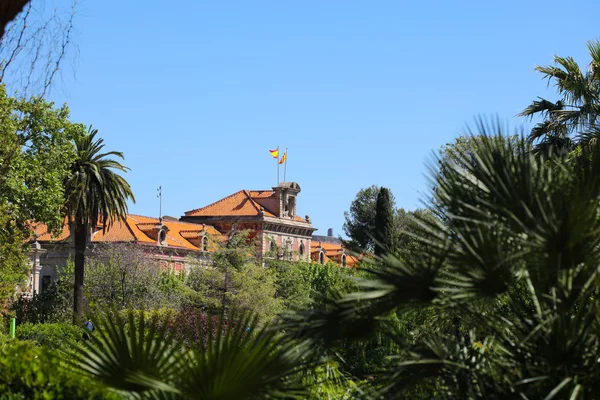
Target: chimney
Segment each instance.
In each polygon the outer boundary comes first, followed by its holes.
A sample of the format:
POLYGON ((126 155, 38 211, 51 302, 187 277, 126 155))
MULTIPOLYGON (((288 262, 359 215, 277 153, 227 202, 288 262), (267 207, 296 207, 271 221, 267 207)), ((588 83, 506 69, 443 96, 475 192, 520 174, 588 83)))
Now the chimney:
POLYGON ((334 236, 333 233, 333 228, 328 228, 327 232, 327 236, 329 237, 333 237, 334 236))

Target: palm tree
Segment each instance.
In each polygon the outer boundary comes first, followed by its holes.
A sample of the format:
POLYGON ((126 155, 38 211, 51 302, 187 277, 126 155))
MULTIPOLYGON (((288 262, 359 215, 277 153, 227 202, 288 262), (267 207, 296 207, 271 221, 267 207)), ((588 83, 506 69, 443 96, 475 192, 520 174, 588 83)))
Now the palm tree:
POLYGON ((580 139, 585 143, 595 136, 597 132, 596 122, 600 112, 600 42, 589 41, 587 46, 592 59, 586 72, 582 70, 572 57, 554 57, 555 66, 536 66, 536 71, 540 72, 549 83, 553 80, 562 98, 555 102, 542 98, 534 101, 518 115, 528 117, 540 116, 544 119, 534 127, 529 136, 530 142, 540 142, 534 150, 541 151, 551 146, 556 152, 569 151, 574 147, 573 134, 581 133, 585 134, 580 139))
POLYGON ((77 352, 68 352, 66 359, 76 371, 87 373, 107 386, 133 398, 226 400, 241 399, 305 399, 308 392, 302 383, 303 370, 309 366, 304 357, 306 350, 302 345, 279 333, 270 326, 259 326, 257 317, 247 313, 240 313, 234 310, 228 316, 217 319, 209 318, 206 333, 197 332, 201 339, 196 344, 184 345, 174 337, 174 325, 183 322, 150 314, 127 312, 126 317, 114 312, 101 315, 91 341, 79 343, 77 352))
POLYGON ((130 170, 110 156, 124 159, 123 153, 114 151, 104 152, 103 138, 95 139, 98 131, 90 128, 88 132, 74 139, 76 157, 71 166, 71 173, 66 183, 65 188, 66 207, 70 222, 70 228, 73 233, 75 252, 74 317, 74 323, 79 323, 84 310, 83 293, 85 253, 91 229, 101 224, 103 230, 109 229, 114 220, 125 220, 128 208, 127 200, 135 201, 130 184, 114 170, 124 172, 130 170))
POLYGON ((402 398, 571 399, 595 399, 600 391, 600 312, 600 146, 583 146, 579 156, 549 159, 552 154, 532 155, 530 144, 523 138, 515 143, 484 135, 481 139, 474 142, 471 153, 461 152, 439 173, 433 176, 435 187, 431 207, 439 219, 418 218, 417 240, 425 249, 420 257, 403 261, 387 255, 380 264, 366 269, 373 279, 362 282, 363 290, 335 302, 326 310, 306 311, 295 323, 295 336, 313 340, 313 351, 322 352, 343 336, 384 332, 396 341, 401 351, 391 359, 392 365, 379 379, 375 398, 398 399, 402 398), (401 318, 425 310, 433 315, 408 335, 401 333, 384 318, 393 312, 401 318))

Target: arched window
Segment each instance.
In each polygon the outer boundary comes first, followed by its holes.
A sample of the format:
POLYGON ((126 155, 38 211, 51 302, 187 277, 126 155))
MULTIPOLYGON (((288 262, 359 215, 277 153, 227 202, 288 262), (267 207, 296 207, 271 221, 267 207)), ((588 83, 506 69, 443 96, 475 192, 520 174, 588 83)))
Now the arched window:
POLYGON ((204 236, 202 240, 202 251, 207 252, 208 252, 208 237, 204 236))
POLYGON ((159 244, 162 245, 166 245, 166 241, 167 233, 165 229, 161 229, 159 232, 159 244))
POLYGON ((342 266, 345 267, 347 266, 346 261, 346 255, 342 255, 342 266))
POLYGON ((302 256, 304 255, 305 250, 305 246, 303 242, 302 241, 299 247, 299 255, 302 256))
POLYGON ((269 243, 269 251, 271 252, 275 251, 275 244, 273 240, 272 239, 269 243))
POLYGON ((322 250, 319 254, 319 262, 320 264, 324 264, 324 253, 322 250))

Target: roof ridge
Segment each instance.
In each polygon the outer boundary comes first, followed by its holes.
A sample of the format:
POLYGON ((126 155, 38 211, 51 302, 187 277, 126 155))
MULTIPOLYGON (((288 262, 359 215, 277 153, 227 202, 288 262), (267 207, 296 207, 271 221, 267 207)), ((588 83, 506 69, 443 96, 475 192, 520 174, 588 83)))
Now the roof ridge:
POLYGON ((188 211, 184 212, 185 216, 186 215, 196 212, 201 211, 207 208, 215 205, 240 193, 242 193, 246 190, 244 189, 241 190, 236 192, 230 195, 220 199, 210 204, 203 207, 188 211))
MULTIPOLYGON (((129 220, 130 216, 131 215, 127 214, 126 220, 124 224, 132 236, 135 242, 136 240, 136 243, 139 239, 132 228, 131 228, 128 218, 129 220)), ((134 219, 133 217, 132 219, 134 219)))
POLYGON ((245 189, 249 192, 272 192, 274 193, 275 191, 271 189, 261 189, 255 190, 245 189))
POLYGON ((160 218, 156 217, 149 216, 137 214, 127 213, 127 216, 135 217, 139 217, 148 218, 157 219, 157 220, 160 218))

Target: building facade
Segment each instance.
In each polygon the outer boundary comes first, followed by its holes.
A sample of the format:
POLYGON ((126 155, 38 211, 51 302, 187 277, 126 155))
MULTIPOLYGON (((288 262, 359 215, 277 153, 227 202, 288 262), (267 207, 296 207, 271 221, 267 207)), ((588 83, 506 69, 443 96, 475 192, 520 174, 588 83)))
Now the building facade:
POLYGON ((179 220, 183 221, 211 225, 223 235, 228 236, 237 231, 249 230, 257 243, 259 257, 285 257, 295 261, 309 261, 312 242, 312 235, 315 230, 308 215, 303 218, 297 215, 297 197, 301 190, 299 185, 294 182, 285 182, 269 190, 241 190, 207 206, 186 212, 179 220))
MULTIPOLYGON (((309 216, 300 217, 297 213, 298 196, 302 189, 296 182, 284 182, 268 190, 241 190, 206 206, 185 212, 179 219, 171 217, 158 218, 129 214, 123 222, 117 222, 104 232, 100 225, 90 229, 88 252, 92 253, 96 247, 112 243, 133 243, 140 246, 153 258, 166 268, 184 272, 191 257, 195 262, 210 264, 210 254, 237 232, 248 230, 257 247, 257 253, 260 258, 274 258, 298 261, 325 263, 332 262, 342 267, 354 267, 358 260, 347 252, 340 240, 333 237, 331 229, 328 236, 313 236, 315 230, 309 216)), ((52 236, 45 224, 33 224, 34 232, 31 240, 30 263, 31 273, 26 293, 30 295, 41 290, 57 278, 61 269, 74 255, 73 239, 66 220, 62 232, 57 236, 52 236)))

